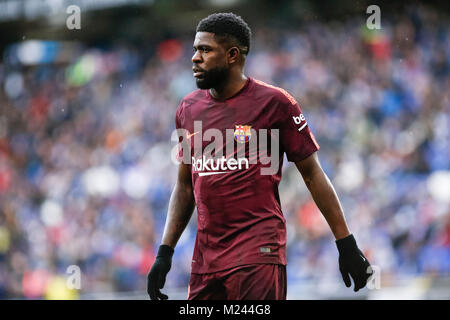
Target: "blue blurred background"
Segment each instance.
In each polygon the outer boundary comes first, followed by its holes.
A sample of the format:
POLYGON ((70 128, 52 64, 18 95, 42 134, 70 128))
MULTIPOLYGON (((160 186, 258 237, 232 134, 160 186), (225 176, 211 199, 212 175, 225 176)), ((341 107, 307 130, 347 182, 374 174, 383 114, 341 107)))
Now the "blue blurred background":
MULTIPOLYGON (((212 12, 231 11, 241 15, 251 26, 253 33, 252 45, 245 71, 247 75, 288 90, 299 102, 320 145, 319 158, 338 193, 349 225, 364 253, 379 272, 371 288, 355 294, 344 286, 338 270, 337 253, 331 231, 315 205, 295 166, 285 162, 280 190, 282 207, 288 224, 288 299, 450 299, 450 6, 434 1, 415 4, 359 1, 251 1, 247 0, 145 1, 120 1, 10 0, 0 3, 0 299, 146 299, 146 275, 153 261, 162 235, 169 198, 176 179, 176 164, 170 158, 175 111, 183 96, 196 89, 191 69, 192 43, 198 21, 212 12), (378 4, 381 10, 381 29, 370 30, 366 24, 369 4, 378 4), (81 10, 81 29, 69 30, 66 25, 69 4, 77 4, 81 10), (67 267, 77 265, 81 271, 81 289, 69 289, 67 267)), ((196 229, 195 213, 175 251, 173 265, 164 288, 171 298, 185 300, 196 229)))

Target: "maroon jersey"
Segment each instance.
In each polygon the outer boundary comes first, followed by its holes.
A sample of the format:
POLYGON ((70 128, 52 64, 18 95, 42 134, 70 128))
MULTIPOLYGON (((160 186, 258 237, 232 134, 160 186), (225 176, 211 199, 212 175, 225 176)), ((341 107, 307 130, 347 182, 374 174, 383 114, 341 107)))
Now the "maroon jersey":
POLYGON ((197 90, 187 95, 181 102, 176 113, 176 129, 185 129, 185 133, 179 137, 190 147, 189 156, 180 148, 179 158, 191 166, 192 180, 195 201, 197 208, 197 233, 192 262, 192 273, 211 273, 246 264, 263 263, 286 265, 286 222, 282 212, 278 190, 284 153, 289 161, 297 162, 306 158, 320 148, 309 128, 299 105, 287 91, 249 77, 244 87, 232 97, 224 101, 215 100, 207 90, 197 90), (268 158, 277 160, 279 164, 271 174, 263 173, 262 169, 271 166, 267 162, 268 158), (209 148, 213 140, 215 148, 212 153, 209 148), (279 143, 279 149, 272 149, 274 143, 279 143), (222 135, 223 139, 218 139, 217 134, 222 135), (267 146, 263 144, 266 136, 267 146))

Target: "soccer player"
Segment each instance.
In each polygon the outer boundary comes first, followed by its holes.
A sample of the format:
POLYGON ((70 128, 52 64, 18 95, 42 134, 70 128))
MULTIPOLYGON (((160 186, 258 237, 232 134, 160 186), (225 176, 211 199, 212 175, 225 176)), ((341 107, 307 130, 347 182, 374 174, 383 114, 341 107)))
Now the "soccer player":
MULTIPOLYGON (((339 268, 346 286, 351 287, 350 275, 354 282, 354 292, 363 288, 371 274, 368 261, 358 247, 354 237, 349 230, 337 195, 330 181, 322 169, 317 154, 319 147, 296 100, 286 91, 245 75, 243 69, 250 47, 251 30, 242 18, 232 13, 215 13, 199 21, 193 46, 194 54, 192 58, 194 76, 199 89, 187 95, 181 102, 177 110, 175 119, 177 129, 184 129, 186 133, 179 138, 192 147, 188 155, 185 148, 181 149, 177 181, 170 199, 168 213, 161 244, 154 263, 148 275, 148 293, 151 299, 168 299, 161 291, 170 268, 175 246, 197 206, 197 233, 191 268, 191 275, 188 290, 188 299, 214 299, 229 300, 252 299, 286 299, 286 221, 282 212, 278 191, 284 153, 289 161, 294 162, 314 200, 333 232, 339 254, 339 268), (274 157, 280 164, 273 174, 263 174, 262 169, 268 165, 253 161, 256 156, 248 145, 262 137, 260 129, 266 129, 279 147, 274 157), (224 157, 211 160, 201 154, 209 143, 202 139, 203 130, 211 130, 226 135, 227 129, 234 131, 234 150, 224 157), (195 140, 200 141, 200 150, 195 148, 195 140)), ((219 149, 226 150, 227 142, 219 143, 219 149)))

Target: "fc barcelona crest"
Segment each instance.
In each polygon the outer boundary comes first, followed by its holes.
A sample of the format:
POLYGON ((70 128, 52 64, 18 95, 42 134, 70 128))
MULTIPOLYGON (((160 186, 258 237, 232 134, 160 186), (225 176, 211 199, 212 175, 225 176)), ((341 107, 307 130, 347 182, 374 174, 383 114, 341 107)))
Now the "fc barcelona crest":
POLYGON ((244 143, 249 141, 251 137, 251 126, 247 125, 235 125, 235 129, 234 134, 235 140, 239 143, 244 143))

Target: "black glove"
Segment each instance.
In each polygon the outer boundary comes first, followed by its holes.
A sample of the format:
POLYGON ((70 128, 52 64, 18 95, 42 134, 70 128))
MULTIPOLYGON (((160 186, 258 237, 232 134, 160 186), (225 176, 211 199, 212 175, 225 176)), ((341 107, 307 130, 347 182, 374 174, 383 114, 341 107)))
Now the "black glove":
POLYGON ((167 274, 171 268, 172 258, 174 251, 170 246, 166 245, 160 245, 155 261, 148 275, 147 290, 151 300, 167 300, 168 296, 160 292, 160 291, 164 286, 166 279, 167 274))
POLYGON ((343 239, 336 240, 336 244, 339 252, 339 269, 346 287, 351 287, 350 275, 353 279, 354 283, 354 291, 356 292, 365 286, 369 277, 373 274, 373 270, 370 268, 370 263, 358 247, 354 236, 351 234, 343 239))

